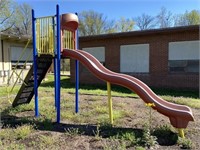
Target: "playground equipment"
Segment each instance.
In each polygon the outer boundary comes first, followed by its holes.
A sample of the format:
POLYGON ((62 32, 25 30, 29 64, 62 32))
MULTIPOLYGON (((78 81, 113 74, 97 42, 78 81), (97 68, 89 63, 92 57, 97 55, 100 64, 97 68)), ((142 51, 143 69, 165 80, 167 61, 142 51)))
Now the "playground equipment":
POLYGON ((104 67, 95 57, 88 53, 84 51, 78 50, 77 31, 78 24, 78 20, 77 15, 73 14, 65 14, 60 17, 59 11, 59 7, 57 4, 57 12, 55 16, 39 18, 34 18, 34 10, 32 10, 33 20, 33 53, 34 63, 27 76, 16 97, 13 103, 13 107, 25 103, 29 103, 35 94, 35 115, 39 117, 38 102, 38 87, 45 75, 52 62, 52 58, 54 61, 54 67, 55 89, 55 104, 57 112, 57 123, 61 122, 60 121, 60 61, 61 57, 70 57, 76 60, 76 112, 78 112, 78 65, 79 61, 94 74, 98 78, 107 82, 109 109, 110 122, 113 123, 112 110, 111 83, 123 86, 133 91, 139 95, 142 100, 146 103, 153 103, 152 108, 156 110, 160 113, 168 117, 172 126, 178 128, 181 136, 184 137, 183 129, 187 127, 189 121, 195 121, 191 110, 189 107, 168 102, 162 99, 155 94, 146 84, 139 80, 131 76, 123 74, 113 72, 104 67))

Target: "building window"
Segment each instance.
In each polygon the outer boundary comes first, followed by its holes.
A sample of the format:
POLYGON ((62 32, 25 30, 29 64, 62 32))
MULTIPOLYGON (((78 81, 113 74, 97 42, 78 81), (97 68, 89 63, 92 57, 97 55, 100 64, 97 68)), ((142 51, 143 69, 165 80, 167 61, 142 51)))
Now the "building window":
MULTIPOLYGON (((87 48, 82 48, 83 50, 89 53, 95 57, 97 59, 98 59, 99 62, 105 66, 105 47, 91 47, 87 48)), ((88 72, 88 70, 84 67, 83 71, 86 72, 88 72)))
POLYGON ((168 68, 169 72, 174 73, 199 73, 199 46, 200 42, 198 41, 184 41, 182 42, 170 42, 169 45, 169 51, 168 68))
POLYGON ((198 73, 199 71, 199 60, 169 60, 169 71, 172 72, 189 72, 198 73))
POLYGON ((28 69, 32 66, 33 59, 32 52, 32 48, 27 48, 24 52, 24 47, 16 46, 11 46, 11 60, 12 68, 23 69, 21 68, 28 69), (24 66, 25 64, 26 61, 26 66, 24 66))
POLYGON ((120 72, 125 73, 148 73, 149 71, 149 44, 135 44, 131 45, 121 45, 120 48, 120 72))

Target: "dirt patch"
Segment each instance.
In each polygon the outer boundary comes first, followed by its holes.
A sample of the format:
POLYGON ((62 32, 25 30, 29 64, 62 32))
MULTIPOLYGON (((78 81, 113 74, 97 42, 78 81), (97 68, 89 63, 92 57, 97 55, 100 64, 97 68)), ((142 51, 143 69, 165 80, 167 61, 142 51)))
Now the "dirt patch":
MULTIPOLYGON (((19 144, 23 145, 24 149, 60 149, 71 150, 78 149, 76 150, 105 149, 135 149, 137 145, 134 145, 134 139, 127 140, 126 138, 130 138, 129 134, 133 132, 138 139, 141 138, 144 133, 145 125, 149 123, 150 115, 150 111, 152 119, 150 127, 154 130, 164 126, 172 128, 169 132, 158 131, 151 134, 157 136, 157 144, 152 149, 181 149, 177 142, 172 142, 178 139, 177 130, 172 127, 171 126, 168 118, 146 106, 142 100, 138 98, 131 98, 113 97, 113 103, 114 123, 113 127, 108 125, 109 121, 108 111, 107 113, 105 113, 103 107, 107 106, 107 96, 80 95, 80 104, 79 114, 73 119, 61 118, 61 124, 56 124, 51 120, 48 122, 40 122, 36 119, 34 119, 34 110, 21 112, 15 114, 16 124, 22 122, 24 118, 32 119, 31 122, 35 124, 35 129, 33 133, 22 140, 16 140, 14 144, 19 144), (127 135, 124 134, 121 139, 120 137, 122 133, 127 133, 127 135), (104 122, 106 117, 104 118, 107 114, 107 122, 104 122), (100 119, 98 115, 103 115, 100 119), (92 110, 96 108, 96 112, 92 110), (48 129, 46 126, 48 123, 48 129), (131 141, 132 143, 127 143, 131 141), (99 121, 103 120, 103 122, 99 121)), ((191 140, 194 149, 200 149, 200 113, 199 109, 192 109, 195 118, 195 122, 189 122, 188 128, 185 131, 186 138, 191 140)), ((74 108, 69 108, 63 104, 61 112, 74 111, 74 108)), ((66 97, 74 99, 72 94, 62 94, 63 100, 66 97)), ((8 141, 1 143, 1 148, 3 148, 4 144, 9 144, 13 141, 8 141)), ((2 119, 5 123, 9 116, 3 116, 2 119)))

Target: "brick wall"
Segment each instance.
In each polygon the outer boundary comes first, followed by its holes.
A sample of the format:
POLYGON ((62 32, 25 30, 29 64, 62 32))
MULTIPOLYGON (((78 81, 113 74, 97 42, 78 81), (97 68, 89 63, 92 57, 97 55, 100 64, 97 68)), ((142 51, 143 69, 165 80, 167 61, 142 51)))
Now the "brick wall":
MULTIPOLYGON (((182 88, 199 89, 199 75, 196 73, 170 73, 168 70, 168 46, 169 42, 184 41, 188 41, 199 40, 199 26, 190 26, 186 27, 181 27, 162 29, 142 31, 136 31, 124 33, 119 33, 103 35, 83 37, 80 37, 80 48, 91 47, 100 47, 105 46, 105 67, 111 70, 116 72, 120 72, 120 45, 137 44, 149 44, 149 49, 150 55, 149 53, 150 66, 148 74, 130 74, 133 76, 143 81, 149 86, 155 87, 170 88, 182 88)), ((82 65, 80 65, 80 71, 79 69, 80 77, 80 83, 93 84, 100 83, 104 83, 93 75, 84 69, 82 65)), ((73 60, 71 60, 71 81, 74 82, 75 78, 74 72, 75 68, 75 64, 73 60)))

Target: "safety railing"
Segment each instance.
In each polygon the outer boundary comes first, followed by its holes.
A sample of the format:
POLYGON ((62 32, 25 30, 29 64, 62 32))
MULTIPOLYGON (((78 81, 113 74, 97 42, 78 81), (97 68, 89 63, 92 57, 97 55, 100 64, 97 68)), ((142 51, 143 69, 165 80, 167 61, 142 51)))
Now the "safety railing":
POLYGON ((62 34, 62 48, 73 49, 75 49, 75 36, 74 32, 69 31, 65 30, 64 30, 62 34))
POLYGON ((18 60, 15 66, 12 70, 12 72, 10 76, 8 77, 7 84, 7 97, 9 102, 12 103, 11 100, 11 94, 16 86, 18 81, 20 81, 18 80, 22 81, 22 84, 27 84, 25 83, 23 78, 21 78, 21 76, 23 72, 26 67, 27 62, 29 61, 32 55, 32 51, 29 52, 28 56, 25 61, 23 65, 22 64, 22 68, 19 72, 18 70, 17 72, 19 64, 24 56, 26 53, 27 55, 27 48, 31 40, 29 39, 27 42, 27 43, 22 51, 18 60), (12 82, 12 85, 11 83, 11 79, 15 78, 14 77, 15 74, 18 77, 15 79, 16 80, 12 82))
POLYGON ((36 38, 37 38, 36 42, 36 46, 38 55, 43 54, 47 54, 54 55, 55 39, 55 30, 55 17, 53 16, 49 16, 51 17, 47 17, 37 18, 36 21, 36 38))

